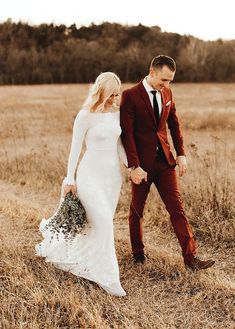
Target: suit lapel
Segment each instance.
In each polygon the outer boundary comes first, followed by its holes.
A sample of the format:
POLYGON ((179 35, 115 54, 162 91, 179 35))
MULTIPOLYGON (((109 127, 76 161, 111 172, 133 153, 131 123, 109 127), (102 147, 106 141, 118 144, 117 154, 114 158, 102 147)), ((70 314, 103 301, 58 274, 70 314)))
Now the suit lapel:
POLYGON ((162 106, 162 110, 161 115, 159 119, 159 125, 160 125, 163 119, 165 112, 165 99, 164 92, 161 91, 160 93, 161 95, 162 106))
POLYGON ((138 84, 138 88, 141 96, 145 103, 146 107, 150 114, 152 118, 155 125, 156 127, 157 125, 157 124, 153 108, 152 107, 149 97, 143 85, 142 81, 138 84))

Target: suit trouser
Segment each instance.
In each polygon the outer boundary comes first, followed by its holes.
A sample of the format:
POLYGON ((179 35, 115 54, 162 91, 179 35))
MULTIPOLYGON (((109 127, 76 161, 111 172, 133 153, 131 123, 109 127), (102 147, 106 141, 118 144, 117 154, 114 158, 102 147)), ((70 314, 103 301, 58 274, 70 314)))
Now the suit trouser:
POLYGON ((142 221, 144 206, 152 183, 154 183, 164 203, 167 210, 170 215, 170 219, 182 250, 182 254, 184 258, 184 262, 187 264, 196 253, 196 245, 191 228, 185 215, 181 198, 177 181, 176 173, 175 169, 168 164, 164 159, 158 158, 156 161, 156 165, 152 173, 148 173, 148 177, 147 182, 142 181, 139 185, 132 183, 132 202, 130 207, 129 224, 131 242, 133 254, 142 254, 144 249, 142 226, 142 221))

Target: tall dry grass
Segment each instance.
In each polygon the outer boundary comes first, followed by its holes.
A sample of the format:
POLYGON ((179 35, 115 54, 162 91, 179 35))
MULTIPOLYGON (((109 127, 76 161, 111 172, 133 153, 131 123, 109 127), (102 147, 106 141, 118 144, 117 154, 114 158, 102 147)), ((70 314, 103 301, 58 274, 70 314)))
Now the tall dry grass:
POLYGON ((234 237, 235 199, 234 186, 235 144, 234 139, 235 117, 235 105, 234 84, 179 84, 174 86, 178 111, 183 126, 189 166, 188 174, 180 182, 186 212, 196 235, 200 256, 216 258, 216 266, 203 272, 193 273, 185 270, 180 253, 180 249, 170 225, 168 216, 154 188, 150 192, 144 215, 144 237, 148 259, 145 265, 135 266, 131 260, 127 219, 130 200, 130 185, 125 171, 123 168, 123 186, 115 217, 115 239, 122 283, 128 294, 125 298, 116 298, 108 295, 96 285, 57 269, 35 256, 34 245, 42 239, 37 229, 41 218, 51 215, 58 203, 61 182, 65 174, 73 121, 87 93, 87 85, 8 87, 0 87, 0 118, 1 122, 0 139, 0 222, 0 278, 1 282, 0 289, 0 327, 5 329, 26 328, 49 328, 153 328, 164 329, 235 328, 235 252, 234 237))

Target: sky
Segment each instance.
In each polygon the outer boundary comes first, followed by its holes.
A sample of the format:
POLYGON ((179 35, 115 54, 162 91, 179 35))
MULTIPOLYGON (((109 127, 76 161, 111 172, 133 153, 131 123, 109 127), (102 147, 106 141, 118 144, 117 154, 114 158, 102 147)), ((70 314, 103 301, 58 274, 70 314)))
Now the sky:
POLYGON ((0 22, 3 22, 10 18, 15 22, 22 21, 32 24, 49 23, 70 25, 74 23, 79 27, 83 25, 87 26, 92 23, 99 24, 105 21, 131 25, 136 25, 140 23, 147 26, 159 26, 162 31, 193 35, 203 40, 214 40, 221 38, 226 40, 231 39, 235 39, 235 21, 234 17, 235 7, 235 0, 131 0, 121 0, 117 1, 107 0, 24 0, 0 0, 0 22))

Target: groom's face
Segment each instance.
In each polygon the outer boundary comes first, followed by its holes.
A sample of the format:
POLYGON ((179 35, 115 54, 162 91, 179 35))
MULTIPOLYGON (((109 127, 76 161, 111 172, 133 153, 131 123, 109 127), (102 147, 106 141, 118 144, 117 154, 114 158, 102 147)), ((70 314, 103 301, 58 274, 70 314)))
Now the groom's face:
POLYGON ((168 88, 171 81, 173 81, 175 73, 176 72, 171 71, 165 64, 161 69, 151 68, 150 67, 151 84, 153 88, 157 90, 161 90, 165 87, 168 88))

